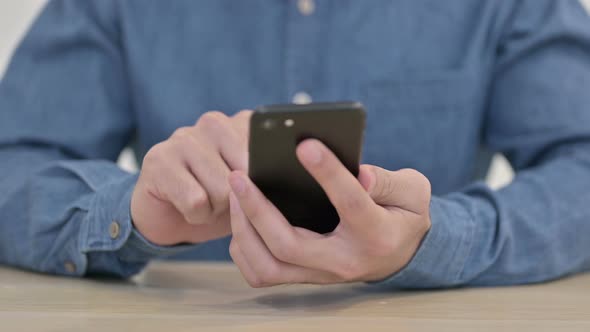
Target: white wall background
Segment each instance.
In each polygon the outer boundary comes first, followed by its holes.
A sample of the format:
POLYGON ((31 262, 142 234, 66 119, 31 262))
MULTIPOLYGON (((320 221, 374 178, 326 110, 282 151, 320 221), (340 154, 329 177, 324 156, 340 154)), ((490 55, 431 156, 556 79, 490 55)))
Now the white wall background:
MULTIPOLYGON (((0 0, 0 76, 1 76, 13 50, 30 23, 46 0, 0 0)), ((493 187, 497 188, 509 182, 512 178, 512 172, 510 167, 503 157, 497 156, 494 160, 492 170, 488 178, 488 182, 493 187)), ((120 159, 120 164, 127 169, 134 169, 134 162, 128 150, 120 159)), ((590 12, 590 0, 580 0, 586 7, 590 12)), ((490 1, 498 1, 496 0, 487 0, 490 1)))
POLYGON ((0 76, 14 48, 24 32, 40 8, 45 2, 45 0, 0 0, 0 76))

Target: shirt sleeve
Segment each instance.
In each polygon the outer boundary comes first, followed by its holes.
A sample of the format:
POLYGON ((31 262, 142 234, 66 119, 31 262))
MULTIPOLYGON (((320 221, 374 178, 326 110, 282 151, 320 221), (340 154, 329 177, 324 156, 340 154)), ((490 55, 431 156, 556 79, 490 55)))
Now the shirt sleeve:
POLYGON ((125 61, 120 42, 117 20, 116 1, 92 1, 58 0, 49 2, 17 49, 0 85, 0 189, 0 263, 42 272, 79 276, 98 273, 127 277, 139 271, 149 259, 175 253, 186 247, 158 247, 151 244, 133 229, 129 211, 131 196, 137 177, 118 168, 114 161, 134 134, 135 123, 124 65, 125 61))
POLYGON ((376 284, 381 286, 401 288, 430 288, 469 285, 499 285, 541 282, 590 269, 590 146, 590 18, 577 0, 514 1, 514 11, 498 45, 484 130, 485 144, 508 157, 516 172, 514 182, 495 192, 482 183, 476 183, 461 191, 432 199, 431 210, 432 227, 411 262, 397 274, 376 284))

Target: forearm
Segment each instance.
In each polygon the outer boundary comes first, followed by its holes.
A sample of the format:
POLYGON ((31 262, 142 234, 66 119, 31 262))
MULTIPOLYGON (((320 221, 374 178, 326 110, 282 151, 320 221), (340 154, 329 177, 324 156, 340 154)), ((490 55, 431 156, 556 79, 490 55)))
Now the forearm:
POLYGON ((0 262, 6 264, 42 272, 80 276, 91 273, 107 273, 125 277, 137 272, 147 262, 146 258, 128 262, 118 254, 133 230, 129 215, 129 201, 136 177, 119 169, 114 163, 106 161, 71 161, 59 150, 46 147, 17 145, 5 146, 0 149, 0 185, 3 189, 3 194, 0 198, 0 262))
MULTIPOLYGON (((579 143, 558 149, 550 159, 534 168, 517 173, 515 181, 510 185, 496 193, 489 192, 487 199, 495 208, 496 214, 489 213, 480 215, 483 223, 475 228, 475 240, 482 238, 488 240, 480 244, 475 243, 464 270, 461 282, 480 285, 493 284, 513 284, 545 281, 590 268, 590 242, 586 240, 590 232, 590 190, 590 144, 579 143)), ((481 198, 486 199, 485 193, 481 198)))
POLYGON ((590 193, 588 189, 590 182, 590 146, 586 143, 560 149, 551 158, 532 169, 520 172, 512 183, 499 191, 493 191, 483 184, 475 184, 461 192, 433 198, 431 209, 432 227, 412 261, 400 272, 382 283, 390 286, 416 288, 467 285, 495 285, 528 283, 549 280, 590 268, 590 242, 586 240, 590 232, 590 193))

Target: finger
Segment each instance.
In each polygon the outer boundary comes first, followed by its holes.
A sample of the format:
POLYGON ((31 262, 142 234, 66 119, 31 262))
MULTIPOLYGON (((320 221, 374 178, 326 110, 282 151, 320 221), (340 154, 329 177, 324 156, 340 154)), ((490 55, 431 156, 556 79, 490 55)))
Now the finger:
POLYGON ((209 203, 210 207, 202 212, 209 213, 213 216, 218 216, 227 212, 229 207, 228 203, 229 187, 227 180, 230 172, 229 168, 220 155, 214 151, 201 147, 195 140, 192 144, 188 144, 184 146, 184 150, 183 157, 190 171, 196 178, 202 187, 207 193, 209 203))
POLYGON ((250 123, 250 119, 253 112, 252 110, 242 110, 233 116, 230 119, 238 133, 238 135, 244 138, 247 139, 249 135, 250 123))
POLYGON ((229 251, 232 259, 240 271, 240 272, 246 281, 250 286, 255 287, 260 283, 257 278, 256 274, 254 272, 248 264, 240 248, 236 241, 232 240, 230 243, 229 251))
POLYGON ((298 158, 302 164, 321 186, 338 212, 342 221, 350 223, 361 222, 366 226, 366 222, 372 220, 372 212, 376 205, 353 174, 348 170, 328 148, 319 141, 315 139, 308 139, 299 144, 296 151, 298 158))
POLYGON ((422 214, 428 210, 430 198, 430 184, 427 178, 416 170, 410 169, 404 169, 397 171, 389 171, 379 167, 370 165, 363 165, 359 176, 366 185, 366 189, 372 199, 378 204, 384 206, 393 206, 418 214, 422 214))
POLYGON ((176 164, 172 161, 170 165, 177 165, 161 172, 166 176, 161 176, 155 179, 156 187, 154 191, 155 196, 172 204, 175 208, 189 224, 202 224, 207 222, 207 218, 210 208, 210 204, 206 192, 195 178, 186 167, 182 167, 180 163, 176 164))
POLYGON ((196 136, 197 140, 203 140, 211 143, 220 153, 223 159, 231 170, 247 170, 247 137, 242 137, 234 127, 228 117, 223 113, 216 111, 212 111, 206 113, 201 116, 196 125, 199 130, 193 132, 196 136))
POLYGON ((289 283, 293 281, 287 279, 284 275, 284 271, 279 271, 281 267, 279 261, 272 256, 258 235, 253 229, 240 207, 233 193, 230 196, 230 216, 232 232, 232 241, 236 242, 245 260, 255 275, 249 282, 251 286, 256 287, 268 286, 283 283, 289 283))
POLYGON ((276 247, 279 247, 280 242, 285 242, 289 244, 296 242, 296 234, 293 227, 287 221, 282 214, 253 184, 246 175, 239 171, 233 171, 229 177, 229 183, 232 191, 229 196, 233 193, 238 200, 240 206, 251 221, 258 232, 262 237, 271 251, 276 247))
POLYGON ((250 223, 241 208, 235 196, 230 193, 230 200, 231 222, 233 238, 240 250, 241 255, 255 276, 250 278, 249 282, 253 287, 272 286, 272 285, 298 283, 328 283, 337 281, 336 277, 328 273, 298 266, 283 262, 274 257, 252 225, 250 223))
POLYGON ((277 208, 265 197, 249 178, 240 172, 231 172, 229 181, 233 191, 230 197, 234 194, 245 217, 273 256, 283 262, 315 270, 330 272, 338 271, 341 266, 346 265, 348 261, 340 242, 332 238, 308 231, 292 227, 277 208))

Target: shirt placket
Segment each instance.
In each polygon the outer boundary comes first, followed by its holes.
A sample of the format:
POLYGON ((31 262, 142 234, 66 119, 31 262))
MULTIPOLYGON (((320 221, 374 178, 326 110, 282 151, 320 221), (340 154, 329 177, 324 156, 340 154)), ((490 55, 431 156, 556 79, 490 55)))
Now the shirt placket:
POLYGON ((287 14, 285 44, 285 72, 286 100, 293 103, 300 104, 310 103, 319 96, 318 83, 314 78, 318 72, 319 56, 319 34, 321 21, 322 1, 314 0, 289 0, 287 14))

